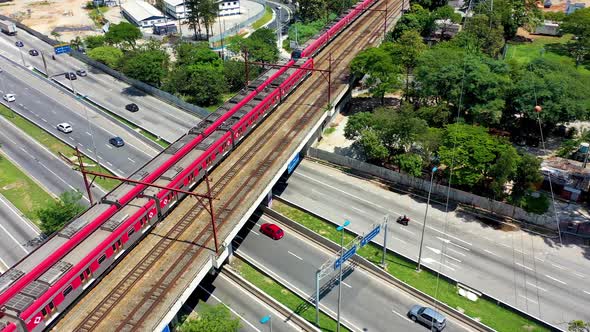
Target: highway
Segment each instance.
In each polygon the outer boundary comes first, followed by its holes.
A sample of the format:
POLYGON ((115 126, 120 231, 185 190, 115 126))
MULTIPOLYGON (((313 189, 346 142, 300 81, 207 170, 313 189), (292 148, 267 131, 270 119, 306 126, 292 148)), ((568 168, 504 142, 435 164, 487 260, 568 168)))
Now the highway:
POLYGON ((92 159, 96 158, 107 168, 117 175, 128 176, 159 152, 145 143, 143 139, 130 134, 127 130, 107 119, 103 116, 92 111, 85 105, 65 94, 31 73, 27 72, 5 60, 0 60, 0 65, 3 71, 0 75, 0 94, 11 93, 16 94, 16 101, 10 103, 10 107, 16 110, 37 125, 64 141, 77 146, 92 159), (67 121, 73 128, 73 133, 65 134, 56 130, 56 124, 67 121), (120 136, 125 140, 125 146, 116 148, 108 143, 109 137, 120 136))
MULTIPOLYGON (((285 284, 292 290, 296 289, 310 299, 315 293, 315 278, 316 270, 328 260, 334 260, 336 256, 291 231, 275 221, 270 221, 266 216, 262 216, 252 228, 236 251, 237 255, 242 256, 285 284), (282 239, 275 241, 259 232, 260 225, 265 222, 273 222, 285 230, 285 235, 282 239)), ((424 327, 411 321, 406 315, 407 311, 418 301, 399 289, 395 288, 357 268, 343 278, 342 285, 341 318, 345 325, 356 331, 425 331, 424 327)), ((332 289, 320 299, 322 309, 331 313, 336 317, 337 299, 337 273, 333 272, 322 280, 319 287, 330 283, 330 278, 335 278, 332 289)), ((463 327, 448 320, 446 331, 465 331, 463 327)))
POLYGON ((4 55, 21 64, 32 65, 44 72, 44 67, 41 55, 37 56, 30 56, 28 52, 32 49, 45 52, 48 73, 55 79, 62 83, 69 89, 71 83, 65 78, 64 73, 84 68, 89 75, 85 77, 79 77, 74 83, 74 87, 77 92, 88 97, 97 102, 110 111, 130 121, 139 127, 144 129, 171 142, 176 140, 190 128, 200 121, 197 116, 184 111, 143 92, 99 70, 89 67, 84 63, 66 54, 56 55, 56 60, 52 60, 51 56, 54 52, 51 46, 22 30, 15 36, 8 36, 0 33, 0 45, 4 55), (125 110, 125 104, 135 103, 140 107, 138 112, 132 113, 125 110), (24 45, 21 50, 14 44, 18 40, 23 41, 24 45), (18 51, 22 51, 22 58, 18 51))
MULTIPOLYGON (((510 229, 496 230, 463 213, 453 211, 447 215, 444 206, 434 205, 429 211, 423 249, 423 263, 427 266, 436 269, 462 282, 563 328, 567 328, 567 322, 576 319, 590 320, 590 311, 586 310, 590 303, 589 269, 590 264, 577 247, 557 248, 553 240, 521 231, 510 229)), ((347 219, 351 220, 350 230, 361 233, 369 231, 373 223, 382 222, 386 212, 392 216, 389 228, 388 247, 417 261, 421 229, 425 207, 424 200, 419 200, 387 190, 382 186, 310 161, 304 160, 288 180, 280 196, 331 220, 340 221, 347 219), (411 219, 409 226, 398 225, 394 220, 401 214, 407 214, 411 219)), ((380 243, 384 240, 381 235, 375 239, 380 243)))
POLYGON ((241 325, 240 332, 264 332, 269 330, 268 324, 264 325, 259 322, 261 318, 268 315, 272 315, 272 331, 283 332, 301 331, 296 325, 289 321, 279 313, 224 275, 220 273, 214 279, 210 275, 204 279, 198 287, 196 292, 200 300, 196 307, 197 311, 201 309, 203 302, 213 306, 222 303, 231 310, 233 316, 241 319, 241 325))
MULTIPOLYGON (((0 117, 0 148, 10 159, 30 176, 39 182, 47 190, 53 195, 57 197, 63 192, 71 190, 78 190, 85 195, 81 203, 88 205, 89 201, 86 196, 86 191, 82 176, 63 161, 40 144, 3 117, 0 117)), ((106 193, 98 187, 93 187, 93 196, 96 198, 101 197, 106 193)))
POLYGON ((35 248, 27 242, 35 238, 39 235, 38 230, 31 225, 22 217, 20 212, 4 197, 0 195, 0 241, 2 244, 0 247, 0 273, 4 272, 15 263, 35 248))

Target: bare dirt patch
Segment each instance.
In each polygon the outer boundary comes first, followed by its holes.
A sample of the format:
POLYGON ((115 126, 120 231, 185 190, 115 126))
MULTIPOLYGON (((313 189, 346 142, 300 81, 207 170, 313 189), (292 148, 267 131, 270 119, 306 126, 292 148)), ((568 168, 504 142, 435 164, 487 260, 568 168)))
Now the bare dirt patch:
POLYGON ((92 34, 96 34, 94 22, 89 18, 87 10, 83 8, 87 4, 87 0, 19 0, 8 3, 0 8, 0 14, 11 17, 32 28, 46 35, 51 36, 51 32, 57 28, 60 33, 59 40, 68 41, 78 36, 82 37, 92 34))

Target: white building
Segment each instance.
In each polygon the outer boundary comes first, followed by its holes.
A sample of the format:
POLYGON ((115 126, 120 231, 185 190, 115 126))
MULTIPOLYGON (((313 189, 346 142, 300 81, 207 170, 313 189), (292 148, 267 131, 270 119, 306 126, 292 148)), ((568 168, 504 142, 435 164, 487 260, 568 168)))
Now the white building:
POLYGON ((157 9, 151 5, 146 2, 142 1, 130 1, 121 5, 122 12, 127 19, 131 22, 141 27, 151 27, 156 24, 160 23, 164 23, 166 20, 164 15, 157 9))
POLYGON ((187 8, 185 5, 185 1, 187 0, 164 0, 165 8, 166 13, 176 19, 182 19, 186 18, 187 14, 187 8))
POLYGON ((240 0, 221 0, 223 1, 219 1, 219 15, 222 16, 234 15, 238 15, 241 13, 240 10, 240 0))

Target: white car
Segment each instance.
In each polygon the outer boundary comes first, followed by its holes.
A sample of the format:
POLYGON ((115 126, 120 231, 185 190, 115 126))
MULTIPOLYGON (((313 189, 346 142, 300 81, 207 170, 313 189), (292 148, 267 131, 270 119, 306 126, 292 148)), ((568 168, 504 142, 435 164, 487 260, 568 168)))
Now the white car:
POLYGON ((65 133, 71 133, 73 130, 71 125, 67 123, 61 123, 57 125, 57 129, 62 132, 65 133))
POLYGON ((3 99, 9 102, 11 102, 15 101, 15 95, 13 94, 5 94, 3 97, 3 99))

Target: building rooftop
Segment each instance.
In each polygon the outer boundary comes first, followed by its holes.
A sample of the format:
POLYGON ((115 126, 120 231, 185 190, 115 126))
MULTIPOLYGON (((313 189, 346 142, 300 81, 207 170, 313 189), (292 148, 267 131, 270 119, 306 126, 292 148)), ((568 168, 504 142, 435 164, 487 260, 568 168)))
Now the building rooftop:
POLYGON ((187 1, 188 0, 164 0, 165 3, 170 5, 173 6, 177 6, 181 5, 187 1))
POLYGON ((590 188, 590 169, 583 168, 583 163, 576 161, 559 157, 550 157, 542 161, 541 170, 545 176, 551 175, 551 180, 559 184, 584 191, 588 191, 590 188))
POLYGON ((141 21, 151 17, 164 17, 164 15, 157 9, 151 5, 146 2, 142 1, 129 1, 121 5, 122 9, 138 21, 141 21))

